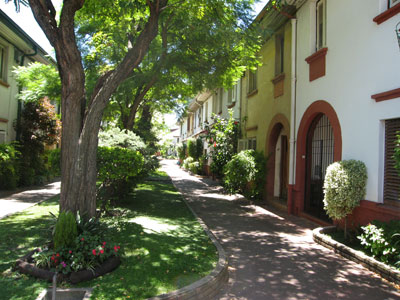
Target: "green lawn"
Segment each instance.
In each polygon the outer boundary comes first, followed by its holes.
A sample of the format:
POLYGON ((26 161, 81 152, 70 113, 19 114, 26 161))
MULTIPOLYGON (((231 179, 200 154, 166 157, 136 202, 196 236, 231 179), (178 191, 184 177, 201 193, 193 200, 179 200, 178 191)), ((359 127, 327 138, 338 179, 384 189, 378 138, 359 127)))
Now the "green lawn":
MULTIPOLYGON (((118 217, 111 217, 104 220, 110 228, 110 237, 121 246, 124 251, 121 267, 107 275, 88 282, 81 283, 75 287, 94 287, 93 299, 143 299, 177 289, 193 282, 206 275, 214 268, 217 261, 217 253, 214 246, 183 202, 181 196, 163 174, 158 173, 156 180, 148 181, 138 186, 131 198, 123 203, 119 208, 123 213, 118 217)), ((4 274, 0 278, 0 300, 5 294, 7 299, 34 299, 44 287, 48 286, 47 283, 13 273, 9 271, 14 261, 31 249, 41 244, 44 240, 44 235, 50 218, 48 213, 58 211, 57 198, 34 207, 19 214, 0 221, 0 234, 2 241, 0 245, 0 272, 4 274)))

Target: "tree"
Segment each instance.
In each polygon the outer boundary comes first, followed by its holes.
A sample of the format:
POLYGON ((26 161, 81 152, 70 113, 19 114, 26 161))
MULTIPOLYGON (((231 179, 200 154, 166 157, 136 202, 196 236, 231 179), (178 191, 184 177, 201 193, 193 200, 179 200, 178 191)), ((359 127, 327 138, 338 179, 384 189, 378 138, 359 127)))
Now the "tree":
MULTIPOLYGON (((143 104, 155 106, 159 109, 170 110, 181 100, 204 88, 213 88, 219 86, 229 86, 240 77, 245 65, 256 64, 254 53, 257 48, 257 37, 255 31, 249 29, 250 18, 248 1, 215 1, 212 5, 206 4, 201 1, 197 2, 186 1, 181 3, 179 8, 170 13, 166 12, 160 20, 160 33, 153 41, 146 56, 138 68, 133 71, 128 80, 118 87, 113 96, 112 105, 107 111, 112 118, 116 116, 120 118, 118 124, 123 128, 132 130, 139 107, 143 104)), ((122 35, 117 31, 113 31, 109 25, 111 17, 113 26, 120 27, 132 26, 131 19, 135 19, 127 9, 116 9, 112 1, 108 5, 102 5, 101 10, 95 18, 85 9, 80 11, 78 21, 78 37, 86 42, 84 60, 89 68, 104 70, 116 63, 124 53, 124 48, 131 40, 131 35, 122 35), (104 52, 104 44, 112 45, 105 53, 107 60, 104 55, 99 56, 98 52, 104 52)), ((136 27, 140 27, 141 18, 138 16, 136 27)), ((96 75, 96 71, 89 74, 96 75)))
MULTIPOLYGON (((59 18, 57 18, 55 8, 50 0, 28 0, 35 18, 55 50, 62 87, 61 92, 61 102, 63 126, 62 131, 62 148, 61 159, 62 163, 60 207, 61 211, 79 212, 87 217, 95 216, 96 205, 96 154, 98 142, 98 134, 103 113, 114 92, 133 72, 139 70, 152 42, 157 36, 168 19, 177 17, 180 21, 189 13, 199 24, 209 12, 214 12, 215 20, 209 24, 208 32, 204 31, 205 35, 215 35, 214 26, 220 22, 229 26, 236 14, 247 14, 251 0, 210 1, 202 0, 181 1, 177 0, 116 1, 74 0, 65 0, 59 18), (123 55, 112 64, 108 64, 91 83, 92 90, 86 94, 86 74, 76 39, 75 22, 75 15, 83 8, 92 14, 94 19, 102 16, 102 9, 110 5, 119 13, 125 12, 129 13, 123 23, 114 23, 118 20, 109 15, 107 26, 118 32, 119 37, 129 36, 128 41, 121 50, 123 55)), ((214 59, 223 58, 218 55, 208 58, 203 48, 193 49, 192 58, 214 59)), ((108 61, 107 51, 114 46, 103 39, 104 47, 97 52, 104 61, 108 61)), ((199 42, 204 35, 195 36, 190 33, 196 28, 185 27, 184 32, 186 39, 199 42)), ((235 69, 243 69, 241 65, 229 64, 220 68, 228 67, 231 71, 223 79, 228 82, 228 77, 233 75, 235 69)), ((242 44, 232 46, 232 56, 248 49, 242 44)), ((248 24, 241 24, 244 30, 248 24)), ((187 44, 188 52, 191 45, 187 44)))

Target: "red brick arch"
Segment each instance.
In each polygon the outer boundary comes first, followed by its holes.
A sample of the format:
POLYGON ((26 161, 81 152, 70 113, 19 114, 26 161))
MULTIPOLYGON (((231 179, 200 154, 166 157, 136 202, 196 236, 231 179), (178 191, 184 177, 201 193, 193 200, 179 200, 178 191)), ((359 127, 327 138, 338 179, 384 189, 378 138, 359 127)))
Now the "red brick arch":
POLYGON ((333 129, 334 139, 334 162, 342 159, 342 138, 340 122, 334 108, 327 102, 323 100, 319 100, 312 103, 307 109, 303 115, 298 131, 297 136, 296 163, 296 174, 295 187, 291 186, 289 189, 288 207, 289 213, 293 213, 297 215, 304 211, 304 206, 306 163, 307 136, 314 119, 321 114, 325 114, 328 118, 333 129))

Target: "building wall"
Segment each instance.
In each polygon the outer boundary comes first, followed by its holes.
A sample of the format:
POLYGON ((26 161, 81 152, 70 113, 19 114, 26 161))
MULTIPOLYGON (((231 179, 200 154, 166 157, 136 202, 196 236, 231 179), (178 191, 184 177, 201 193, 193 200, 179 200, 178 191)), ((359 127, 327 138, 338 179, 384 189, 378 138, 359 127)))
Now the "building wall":
MULTIPOLYGON (((242 97, 243 101, 242 108, 242 116, 245 120, 242 124, 242 132, 244 138, 249 138, 256 137, 257 142, 257 150, 264 152, 266 155, 273 150, 268 147, 268 140, 269 130, 274 118, 279 114, 290 121, 291 81, 291 25, 288 21, 278 32, 284 34, 284 91, 282 96, 274 98, 274 85, 272 81, 275 77, 275 40, 274 36, 267 41, 262 47, 259 53, 262 65, 258 67, 257 88, 257 93, 248 96, 248 80, 249 72, 247 71, 245 76, 242 81, 242 97)), ((287 134, 289 137, 289 128, 287 128, 287 134)))
POLYGON ((6 49, 5 66, 5 80, 0 80, 0 131, 4 131, 6 134, 5 142, 7 143, 13 141, 16 137, 16 133, 13 127, 13 123, 17 118, 18 108, 16 95, 18 94, 18 86, 15 77, 12 73, 13 68, 19 65, 14 59, 14 46, 5 40, 0 37, 0 44, 6 49))
MULTIPOLYGON (((363 161, 367 165, 368 175, 366 200, 376 203, 383 201, 382 196, 383 186, 384 126, 383 119, 400 118, 400 97, 385 101, 377 102, 371 98, 372 95, 400 88, 400 59, 399 48, 394 31, 396 25, 400 20, 398 15, 391 18, 379 25, 372 20, 386 8, 386 1, 364 0, 327 0, 326 52, 326 75, 310 82, 309 75, 309 64, 304 60, 314 53, 315 29, 313 1, 309 1, 298 10, 297 15, 298 22, 297 67, 296 135, 299 140, 299 129, 305 121, 304 115, 317 101, 322 100, 330 105, 336 114, 340 128, 341 140, 340 159, 355 159, 363 161)), ((298 153, 297 160, 301 160, 304 153, 298 153)), ((296 177, 296 184, 302 179, 296 177)), ((297 177, 303 175, 297 171, 297 177)), ((297 139, 297 145, 302 142, 297 139)), ((297 168, 301 162, 297 161, 297 168)))

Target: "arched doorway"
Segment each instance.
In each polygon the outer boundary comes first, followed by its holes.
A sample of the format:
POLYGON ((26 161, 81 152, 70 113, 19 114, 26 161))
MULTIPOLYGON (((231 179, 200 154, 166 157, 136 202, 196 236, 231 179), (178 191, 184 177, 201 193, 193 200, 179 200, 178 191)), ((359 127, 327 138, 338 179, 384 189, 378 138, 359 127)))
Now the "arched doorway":
MULTIPOLYGON (((304 212, 310 214, 314 214, 311 208, 316 202, 316 200, 310 201, 311 192, 321 197, 321 188, 316 188, 318 176, 313 176, 314 183, 311 176, 312 171, 319 173, 319 187, 323 179, 324 173, 320 172, 323 170, 323 164, 329 164, 329 160, 332 162, 341 160, 342 154, 342 139, 340 121, 333 107, 327 101, 319 100, 311 104, 304 113, 299 126, 297 134, 295 185, 290 186, 290 192, 288 196, 288 212, 300 215, 304 212), (331 152, 333 148, 333 156, 326 156, 322 155, 322 162, 321 157, 317 152, 313 155, 312 150, 313 140, 315 147, 321 149, 321 136, 323 145, 329 146, 331 152), (324 137, 330 134, 333 136, 333 146, 328 141, 330 139, 324 137), (328 132, 319 132, 324 126, 328 132), (313 156, 315 160, 313 168, 313 156)), ((326 150, 322 149, 322 152, 326 150)))
POLYGON ((306 160, 305 193, 304 211, 320 219, 329 220, 329 219, 325 212, 323 202, 324 197, 323 190, 323 186, 327 167, 334 162, 334 136, 332 127, 327 116, 321 113, 315 117, 308 131, 307 138, 306 160))
POLYGON ((288 186, 289 154, 288 138, 289 134, 289 123, 286 117, 282 114, 278 114, 271 120, 267 135, 266 153, 269 157, 267 165, 266 192, 267 200, 276 202, 286 207, 288 194, 287 190, 288 186))

